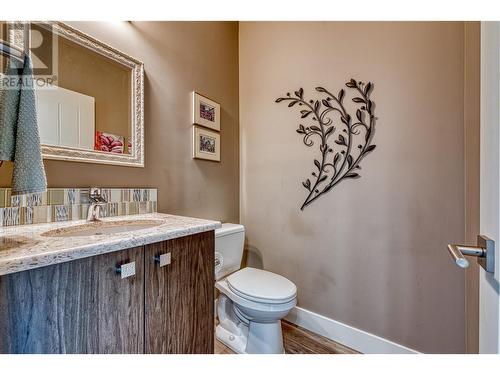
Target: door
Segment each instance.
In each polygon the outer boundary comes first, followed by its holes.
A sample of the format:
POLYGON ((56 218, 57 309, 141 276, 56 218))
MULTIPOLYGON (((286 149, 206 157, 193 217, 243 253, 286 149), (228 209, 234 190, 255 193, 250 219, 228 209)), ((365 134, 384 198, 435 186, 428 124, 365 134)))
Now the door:
POLYGON ((167 241, 146 245, 145 250, 145 353, 168 354, 213 353, 214 337, 214 243, 214 232, 210 231, 167 241))
POLYGON ((7 275, 0 277, 0 353, 75 353, 79 354, 94 353, 143 353, 144 299, 143 268, 143 254, 142 247, 130 249, 72 261, 7 275), (132 272, 120 274, 116 272, 135 262, 135 276, 132 272))
POLYGON ((480 144, 480 233, 489 237, 495 241, 495 267, 492 273, 486 272, 483 268, 479 268, 479 353, 500 353, 500 300, 499 293, 500 271, 499 263, 500 257, 500 168, 500 33, 500 22, 481 22, 481 73, 480 144))
POLYGON ((466 22, 465 27, 465 78, 464 99, 465 109, 464 113, 465 129, 465 187, 466 227, 465 240, 470 246, 476 242, 478 233, 495 240, 494 261, 491 268, 493 272, 486 272, 484 268, 478 266, 475 259, 469 259, 470 264, 466 272, 466 315, 467 331, 466 340, 468 353, 500 353, 499 337, 500 303, 499 291, 500 209, 499 188, 500 180, 500 22, 466 22))

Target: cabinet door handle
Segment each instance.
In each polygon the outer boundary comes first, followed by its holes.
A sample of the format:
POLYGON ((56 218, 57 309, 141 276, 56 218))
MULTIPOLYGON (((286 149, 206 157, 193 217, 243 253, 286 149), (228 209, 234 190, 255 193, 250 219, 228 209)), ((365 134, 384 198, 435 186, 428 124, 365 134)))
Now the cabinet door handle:
POLYGON ((123 264, 116 267, 116 272, 121 275, 121 279, 124 279, 135 275, 136 273, 136 269, 135 262, 131 262, 129 263, 123 264))
POLYGON ((160 267, 163 267, 170 264, 171 262, 171 253, 169 252, 170 253, 159 254, 161 255, 156 255, 154 258, 155 263, 159 264, 160 267))

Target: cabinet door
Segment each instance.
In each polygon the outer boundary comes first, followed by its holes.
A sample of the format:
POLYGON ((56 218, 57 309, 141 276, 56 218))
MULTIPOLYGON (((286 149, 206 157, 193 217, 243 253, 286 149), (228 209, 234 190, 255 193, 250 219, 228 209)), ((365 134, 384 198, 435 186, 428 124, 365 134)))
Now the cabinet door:
POLYGON ((200 353, 213 353, 214 329, 214 232, 210 231, 154 244, 146 245, 145 262, 145 353, 172 353, 177 354, 200 353), (170 264, 162 266, 155 258, 170 253, 170 264))
POLYGON ((144 312, 144 267, 143 248, 139 247, 122 251, 110 253, 8 275, 0 276, 0 353, 142 353, 144 348, 143 326, 144 312), (136 275, 122 279, 117 270, 118 266, 135 261, 136 275))

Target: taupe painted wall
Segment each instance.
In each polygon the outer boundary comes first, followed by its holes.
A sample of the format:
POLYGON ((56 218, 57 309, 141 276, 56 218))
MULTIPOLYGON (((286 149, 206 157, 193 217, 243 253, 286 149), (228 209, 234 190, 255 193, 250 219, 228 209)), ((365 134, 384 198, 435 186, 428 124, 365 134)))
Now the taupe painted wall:
MULTIPOLYGON (((159 211, 227 221, 237 221, 239 216, 239 166, 238 125, 239 117, 238 86, 238 23, 232 22, 68 22, 73 26, 144 62, 145 66, 145 169, 56 161, 45 161, 49 187, 83 187, 90 186, 123 187, 141 186, 158 188, 159 200, 159 211), (191 93, 194 89, 221 103, 221 163, 192 159, 192 132, 191 93)), ((9 186, 11 175, 10 164, 0 168, 0 186, 9 186)))
POLYGON ((243 23, 240 27, 241 220, 247 231, 248 262, 282 274, 297 283, 299 306, 424 352, 465 352, 464 273, 453 265, 446 251, 446 243, 464 241, 464 23, 347 23, 343 22, 297 23, 243 23), (376 150, 362 161, 361 179, 344 182, 301 212, 299 208, 307 192, 300 183, 311 172, 316 149, 307 149, 295 130, 299 123, 298 109, 292 110, 273 101, 288 91, 304 87, 307 97, 315 86, 322 85, 337 91, 351 77, 376 82, 373 94, 378 119, 375 137, 376 150))

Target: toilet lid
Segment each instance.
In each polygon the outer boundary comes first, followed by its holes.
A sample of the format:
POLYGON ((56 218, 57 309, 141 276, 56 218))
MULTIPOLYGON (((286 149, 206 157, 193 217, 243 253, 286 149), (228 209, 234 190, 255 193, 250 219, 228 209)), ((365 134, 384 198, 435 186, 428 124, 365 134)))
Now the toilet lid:
POLYGON ((284 303, 296 298, 297 289, 294 283, 282 276, 266 271, 249 267, 247 267, 234 273, 227 277, 227 284, 231 290, 242 297, 256 302, 275 303, 284 303))

